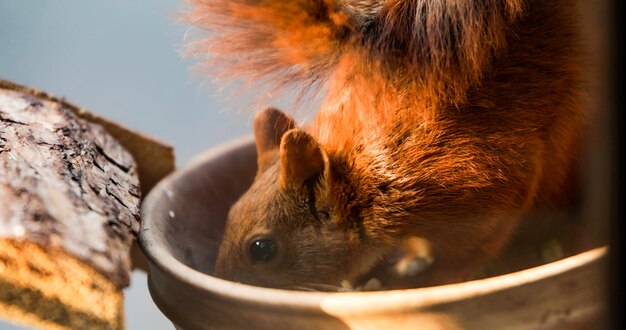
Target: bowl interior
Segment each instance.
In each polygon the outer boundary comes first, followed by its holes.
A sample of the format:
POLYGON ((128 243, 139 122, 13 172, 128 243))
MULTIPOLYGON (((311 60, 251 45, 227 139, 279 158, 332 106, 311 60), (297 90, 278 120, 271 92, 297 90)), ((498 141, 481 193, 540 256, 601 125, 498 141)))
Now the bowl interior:
POLYGON ((149 229, 159 231, 153 237, 176 259, 187 266, 206 274, 212 274, 217 252, 229 209, 241 194, 252 184, 256 171, 256 150, 251 137, 225 145, 221 148, 214 149, 198 157, 182 170, 165 180, 167 184, 164 194, 160 194, 154 202, 151 213, 160 215, 151 218, 154 220, 149 229))

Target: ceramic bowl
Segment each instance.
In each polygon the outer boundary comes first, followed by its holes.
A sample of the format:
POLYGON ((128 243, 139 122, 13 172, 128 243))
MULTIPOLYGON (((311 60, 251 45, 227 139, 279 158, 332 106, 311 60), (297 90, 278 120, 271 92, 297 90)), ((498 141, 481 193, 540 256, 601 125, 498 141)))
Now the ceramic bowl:
POLYGON ((229 208, 252 182, 256 169, 256 154, 253 140, 249 136, 206 152, 159 183, 146 198, 142 207, 143 215, 140 244, 149 262, 149 288, 153 299, 162 312, 179 329, 562 329, 585 328, 598 321, 604 302, 602 287, 607 248, 597 248, 547 264, 503 275, 450 285, 416 289, 338 293, 304 292, 263 288, 231 282, 211 276, 219 242, 229 208))

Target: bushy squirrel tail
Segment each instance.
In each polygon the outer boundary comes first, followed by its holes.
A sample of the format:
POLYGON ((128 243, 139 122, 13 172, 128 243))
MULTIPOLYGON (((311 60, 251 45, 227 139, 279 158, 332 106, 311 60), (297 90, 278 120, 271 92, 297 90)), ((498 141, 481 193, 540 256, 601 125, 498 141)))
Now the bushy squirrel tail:
POLYGON ((206 39, 195 41, 191 46, 192 54, 210 57, 209 64, 223 68, 222 75, 228 78, 246 76, 255 81, 267 81, 279 88, 294 82, 304 82, 309 87, 327 79, 341 61, 349 57, 356 67, 365 68, 377 66, 387 73, 401 72, 406 77, 410 76, 423 82, 436 81, 448 90, 462 89, 480 77, 483 68, 492 55, 504 46, 507 27, 523 10, 523 0, 281 0, 188 0, 191 5, 185 20, 202 29, 210 31, 206 39))
POLYGON ((191 46, 191 50, 194 55, 208 56, 209 65, 220 66, 222 76, 228 78, 245 76, 257 81, 262 80, 269 81, 278 87, 295 82, 305 82, 311 86, 329 75, 333 67, 340 59, 350 30, 348 18, 337 10, 333 0, 190 0, 191 8, 186 17, 187 21, 198 27, 208 30, 209 34, 206 39, 195 41, 191 46))

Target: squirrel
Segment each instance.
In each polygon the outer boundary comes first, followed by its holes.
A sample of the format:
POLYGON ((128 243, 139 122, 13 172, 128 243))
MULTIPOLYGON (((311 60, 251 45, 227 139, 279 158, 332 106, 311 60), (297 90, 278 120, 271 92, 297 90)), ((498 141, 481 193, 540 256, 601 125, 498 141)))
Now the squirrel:
POLYGON ((368 272, 407 237, 419 237, 428 241, 433 263, 414 280, 417 287, 464 281, 503 249, 526 214, 540 208, 570 208, 575 204, 580 185, 581 145, 587 122, 583 48, 579 32, 577 1, 568 0, 212 0, 190 0, 189 22, 214 34, 193 46, 195 54, 211 54, 211 63, 220 65, 224 76, 244 77, 273 84, 276 89, 296 85, 305 91, 324 87, 325 98, 310 126, 300 128, 291 116, 272 107, 256 114, 253 124, 259 168, 251 188, 231 207, 216 261, 215 275, 229 280, 268 287, 311 290, 334 290, 345 280, 354 281, 368 272))

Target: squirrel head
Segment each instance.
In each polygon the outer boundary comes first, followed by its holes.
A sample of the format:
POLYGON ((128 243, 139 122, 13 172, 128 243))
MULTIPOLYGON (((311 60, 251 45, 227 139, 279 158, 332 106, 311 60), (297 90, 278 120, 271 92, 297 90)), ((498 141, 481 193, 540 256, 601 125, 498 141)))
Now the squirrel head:
POLYGON ((334 190, 341 189, 333 180, 329 158, 324 149, 311 135, 297 127, 293 119, 276 109, 268 109, 255 116, 254 127, 258 159, 258 171, 254 183, 232 208, 229 214, 216 264, 215 275, 229 280, 268 287, 317 290, 336 290, 343 279, 347 279, 359 272, 359 264, 365 256, 362 242, 355 236, 355 229, 346 227, 341 203, 334 199, 334 190))

